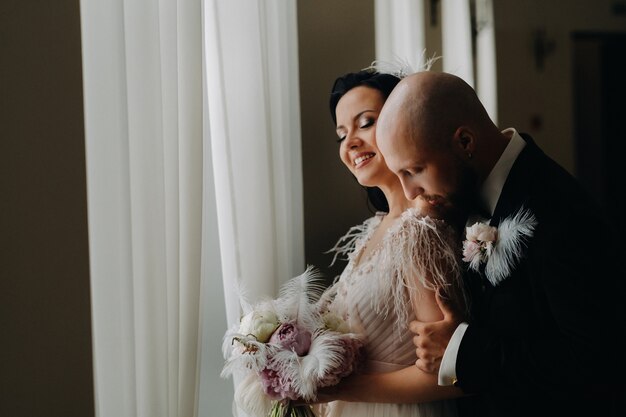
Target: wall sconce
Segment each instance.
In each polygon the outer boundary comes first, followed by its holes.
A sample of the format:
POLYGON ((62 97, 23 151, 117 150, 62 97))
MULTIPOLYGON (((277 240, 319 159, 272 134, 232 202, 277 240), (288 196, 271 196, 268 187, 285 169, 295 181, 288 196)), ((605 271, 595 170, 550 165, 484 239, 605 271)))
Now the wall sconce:
POLYGON ((541 28, 533 31, 533 50, 536 68, 540 71, 544 69, 546 57, 550 55, 554 52, 555 46, 555 42, 547 36, 545 28, 541 28))

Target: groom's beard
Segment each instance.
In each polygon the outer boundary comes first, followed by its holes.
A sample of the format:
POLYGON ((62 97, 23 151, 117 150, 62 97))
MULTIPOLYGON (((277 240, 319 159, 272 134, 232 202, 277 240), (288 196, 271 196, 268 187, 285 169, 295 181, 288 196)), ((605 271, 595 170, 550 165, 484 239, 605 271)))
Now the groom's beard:
POLYGON ((454 167, 455 175, 454 183, 455 187, 454 191, 446 195, 423 194, 418 197, 427 202, 434 202, 434 204, 426 205, 422 211, 424 214, 435 218, 442 219, 455 228, 458 232, 462 233, 465 229, 467 219, 470 214, 479 212, 481 206, 480 199, 478 176, 464 161, 458 160, 454 167))
POLYGON ((457 186, 455 191, 447 197, 450 205, 447 210, 446 217, 449 222, 455 225, 462 231, 469 215, 481 211, 480 190, 477 174, 469 167, 463 163, 459 163, 457 171, 457 186))

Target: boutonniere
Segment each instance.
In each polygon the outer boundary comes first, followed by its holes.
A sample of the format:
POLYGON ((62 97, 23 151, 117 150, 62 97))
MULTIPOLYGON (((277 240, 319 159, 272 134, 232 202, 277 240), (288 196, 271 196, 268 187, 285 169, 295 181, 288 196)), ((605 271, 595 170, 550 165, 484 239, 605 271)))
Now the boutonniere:
POLYGON ((479 271, 481 264, 485 264, 484 273, 491 284, 495 286, 509 276, 514 266, 523 255, 523 248, 527 239, 532 237, 537 223, 535 216, 529 211, 522 208, 514 215, 503 220, 497 228, 484 223, 478 223, 466 228, 466 239, 463 243, 463 260, 469 263, 470 270, 479 271))

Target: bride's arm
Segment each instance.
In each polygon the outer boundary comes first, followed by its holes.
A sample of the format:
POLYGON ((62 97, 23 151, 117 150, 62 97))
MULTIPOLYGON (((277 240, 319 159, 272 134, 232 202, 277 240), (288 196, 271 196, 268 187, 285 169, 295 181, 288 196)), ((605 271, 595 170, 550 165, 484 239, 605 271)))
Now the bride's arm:
MULTIPOLYGON (((338 400, 353 402, 398 403, 420 403, 460 397, 464 395, 461 389, 451 386, 438 386, 437 374, 427 374, 413 365, 397 371, 371 374, 359 373, 344 379, 336 386, 319 389, 317 402, 328 402, 338 400)), ((412 307, 417 318, 426 321, 432 321, 441 319, 443 315, 436 301, 435 292, 422 286, 417 297, 413 299, 412 307)), ((415 280, 419 286, 419 280, 415 280)))
POLYGON ((317 402, 327 402, 338 400, 353 402, 400 403, 419 403, 460 397, 464 395, 460 389, 452 386, 439 386, 437 382, 437 376, 424 373, 415 366, 411 366, 397 371, 373 374, 357 374, 343 380, 337 385, 319 390, 317 402))

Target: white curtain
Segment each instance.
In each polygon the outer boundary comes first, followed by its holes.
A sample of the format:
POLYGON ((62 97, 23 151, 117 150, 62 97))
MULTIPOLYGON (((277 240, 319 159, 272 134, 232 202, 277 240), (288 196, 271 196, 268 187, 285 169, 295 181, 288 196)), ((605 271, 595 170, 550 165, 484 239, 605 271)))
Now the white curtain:
POLYGON ((195 408, 199 319, 202 205, 202 125, 200 0, 165 1, 81 0, 90 249, 96 416, 192 416, 195 408))
POLYGON ((209 112, 210 136, 215 176, 220 245, 229 324, 239 320, 238 298, 233 295, 235 281, 239 281, 253 294, 275 296, 278 286, 289 278, 304 272, 301 160, 296 15, 296 0, 271 0, 252 2, 245 0, 206 0, 204 4, 206 82, 209 112))
MULTIPOLYGON (((208 102, 208 128, 204 135, 210 143, 215 184, 216 207, 224 293, 228 327, 239 321, 240 312, 237 288, 243 286, 250 295, 275 297, 281 283, 305 271, 304 252, 298 70, 296 0, 271 0, 252 2, 245 0, 205 0, 203 14, 204 32, 205 85, 208 102)), ((201 392, 210 391, 214 381, 207 370, 218 371, 222 362, 202 366, 201 392)), ((207 397, 201 397, 201 416, 217 415, 207 397)), ((204 345, 202 359, 216 353, 204 345)), ((213 343, 212 349, 219 348, 220 343, 213 343)))
POLYGON ((81 0, 84 88, 96 416, 197 416, 227 415, 231 413, 232 383, 218 378, 223 360, 220 349, 223 332, 240 317, 233 284, 238 280, 256 295, 274 295, 279 284, 304 270, 295 0, 249 1, 215 0, 81 0))
POLYGON ((442 32, 443 71, 457 75, 470 85, 474 87, 474 63, 472 47, 471 17, 470 13, 470 0, 441 0, 442 32))
POLYGON ((497 124, 497 84, 495 38, 495 32, 492 0, 476 0, 472 3, 468 0, 442 0, 442 23, 443 67, 444 71, 454 74, 464 79, 467 83, 475 88, 478 95, 493 121, 497 124), (472 24, 471 7, 475 7, 475 51, 472 50, 472 24))
POLYGON ((424 13, 425 9, 423 0, 375 0, 375 41, 376 59, 385 62, 404 62, 416 69, 422 67, 427 56, 423 53, 426 47, 425 32, 425 18, 424 13))
POLYGON ((495 28, 494 19, 493 4, 492 0, 476 0, 476 27, 477 31, 476 48, 476 89, 478 95, 494 123, 498 124, 497 99, 497 82, 495 28))

